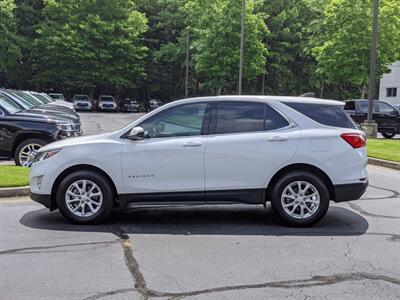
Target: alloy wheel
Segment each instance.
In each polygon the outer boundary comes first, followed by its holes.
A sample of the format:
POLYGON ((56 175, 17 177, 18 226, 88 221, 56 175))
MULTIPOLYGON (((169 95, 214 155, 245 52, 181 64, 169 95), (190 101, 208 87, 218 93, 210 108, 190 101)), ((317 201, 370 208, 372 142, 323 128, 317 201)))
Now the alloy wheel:
POLYGON ((103 201, 103 194, 99 186, 92 181, 83 179, 73 182, 67 189, 65 195, 65 202, 67 207, 75 216, 82 217, 88 217, 92 216, 97 213, 100 209, 102 205, 103 201))
POLYGON ((287 185, 284 189, 281 196, 281 201, 282 207, 286 214, 291 217, 297 219, 306 219, 312 217, 317 211, 320 205, 320 195, 318 191, 314 185, 308 182, 304 181, 296 181, 287 185))
POLYGON ((34 157, 36 153, 42 146, 39 144, 35 143, 31 143, 26 145, 20 150, 18 158, 19 158, 20 165, 24 167, 29 167, 32 165, 34 157))

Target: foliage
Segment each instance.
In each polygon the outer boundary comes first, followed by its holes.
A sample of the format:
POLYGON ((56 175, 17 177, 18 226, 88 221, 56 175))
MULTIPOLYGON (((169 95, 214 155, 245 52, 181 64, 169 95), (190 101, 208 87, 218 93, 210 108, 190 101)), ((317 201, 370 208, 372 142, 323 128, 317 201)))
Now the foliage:
POLYGON ((20 48, 20 41, 17 32, 14 10, 15 12, 15 6, 14 1, 10 0, 0 0, 0 35, 1 39, 0 46, 0 74, 8 72, 18 61, 22 56, 20 48))
POLYGON ((99 85, 111 85, 119 87, 134 86, 138 79, 145 77, 143 62, 147 49, 141 44, 140 35, 147 30, 147 21, 144 15, 136 10, 133 1, 129 0, 122 1, 114 0, 47 0, 43 12, 45 18, 38 28, 37 50, 38 72, 34 79, 39 86, 49 86, 62 83, 68 86, 80 88, 93 88, 99 85))
MULTIPOLYGON (((314 35, 311 41, 312 49, 312 53, 318 62, 317 73, 326 80, 327 83, 342 84, 348 84, 360 87, 367 85, 369 76, 369 67, 373 9, 373 0, 331 0, 329 4, 325 8, 323 17, 313 24, 314 35)), ((377 70, 378 76, 388 71, 387 68, 388 64, 400 58, 400 6, 397 0, 382 0, 380 5, 378 59, 377 70)))
MULTIPOLYGON (((241 1, 233 0, 192 0, 187 3, 186 7, 188 14, 189 24, 194 34, 193 48, 194 52, 193 56, 196 71, 204 82, 204 84, 217 94, 223 88, 227 88, 230 93, 235 86, 235 82, 238 76, 240 51, 240 33, 241 1)), ((254 2, 248 1, 246 6, 245 27, 244 78, 251 79, 264 72, 265 59, 267 54, 267 49, 262 40, 267 32, 267 28, 260 15, 254 12, 254 2)))

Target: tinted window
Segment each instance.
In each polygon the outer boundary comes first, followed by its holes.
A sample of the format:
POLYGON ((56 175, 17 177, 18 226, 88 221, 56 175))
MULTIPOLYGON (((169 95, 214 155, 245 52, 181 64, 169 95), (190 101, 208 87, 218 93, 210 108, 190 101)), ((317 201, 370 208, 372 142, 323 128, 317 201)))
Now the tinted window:
POLYGON ((166 110, 143 122, 139 126, 143 127, 146 138, 171 137, 176 136, 186 136, 201 135, 203 125, 203 121, 207 105, 206 103, 200 103, 196 104, 192 104, 184 105, 166 110))
POLYGON ((382 102, 377 102, 378 110, 376 111, 383 113, 392 113, 396 110, 393 107, 386 103, 382 102))
POLYGON ((345 103, 344 109, 347 110, 355 110, 355 102, 353 101, 349 101, 345 103))
POLYGON ((301 113, 315 121, 321 124, 329 126, 345 128, 352 128, 356 129, 356 126, 346 114, 344 111, 343 106, 339 105, 320 104, 308 103, 286 103, 285 104, 301 113))
POLYGON ((221 102, 217 104, 217 112, 215 130, 216 134, 230 133, 253 132, 276 129, 284 127, 290 124, 280 115, 280 114, 270 107, 262 103, 242 102, 221 102))

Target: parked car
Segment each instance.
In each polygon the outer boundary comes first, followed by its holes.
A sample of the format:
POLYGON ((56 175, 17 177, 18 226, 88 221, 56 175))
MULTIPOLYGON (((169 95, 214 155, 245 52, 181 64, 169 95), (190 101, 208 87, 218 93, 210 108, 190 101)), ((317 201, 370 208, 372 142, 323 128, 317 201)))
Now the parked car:
POLYGON ((73 102, 75 110, 84 111, 91 111, 92 109, 92 103, 88 95, 74 95, 73 100, 73 102))
POLYGON ((80 119, 76 112, 66 107, 54 105, 44 104, 36 98, 28 94, 24 93, 20 91, 0 89, 0 93, 17 104, 21 108, 19 109, 25 110, 29 112, 57 116, 61 118, 71 119, 74 123, 79 123, 80 119))
POLYGON ((33 97, 38 100, 44 104, 49 104, 59 106, 63 106, 68 108, 72 111, 75 112, 74 106, 73 104, 63 100, 55 100, 47 95, 48 94, 35 92, 29 91, 25 91, 23 92, 33 97))
POLYGON ((112 111, 116 112, 118 108, 117 102, 116 101, 114 97, 109 95, 101 95, 99 98, 97 106, 99 111, 112 111))
POLYGON ((130 98, 126 98, 121 101, 121 111, 124 112, 134 112, 138 113, 140 110, 140 105, 139 101, 130 98))
POLYGON ((32 164, 35 153, 43 146, 54 141, 74 136, 79 136, 81 133, 80 124, 77 125, 63 118, 59 118, 53 115, 49 115, 25 111, 18 105, 3 94, 0 94, 0 158, 5 159, 14 159, 16 165, 28 167, 32 164))
POLYGON ((396 109, 400 111, 400 104, 393 104, 393 105, 396 109))
POLYGON ((162 107, 162 102, 159 100, 154 99, 150 99, 149 102, 149 110, 151 111, 156 109, 160 107, 161 105, 162 107))
POLYGON ((104 221, 112 210, 147 205, 231 204, 236 203, 262 205, 269 202, 282 220, 293 226, 308 226, 320 220, 328 210, 330 200, 340 202, 358 199, 364 192, 368 184, 367 172, 366 137, 343 111, 343 102, 296 97, 224 96, 189 99, 172 102, 115 132, 57 142, 44 147, 36 154, 30 175, 31 198, 53 210, 58 208, 65 217, 74 222, 82 224, 104 221))
MULTIPOLYGON (((400 134, 400 112, 394 107, 388 103, 383 101, 379 101, 375 100, 374 103, 374 108, 373 119, 378 125, 378 131, 386 138, 393 138, 396 134, 400 134)), ((367 119, 368 109, 368 100, 360 99, 355 100, 351 100, 347 101, 344 107, 345 110, 357 124, 361 124, 367 119)))
POLYGON ((58 100, 65 101, 65 98, 63 94, 59 93, 49 93, 48 95, 55 100, 58 100))

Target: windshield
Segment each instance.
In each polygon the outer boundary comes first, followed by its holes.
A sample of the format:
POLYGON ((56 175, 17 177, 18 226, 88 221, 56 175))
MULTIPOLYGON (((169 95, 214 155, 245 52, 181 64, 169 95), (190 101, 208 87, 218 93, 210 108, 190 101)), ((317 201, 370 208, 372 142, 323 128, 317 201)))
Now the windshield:
POLYGON ((9 91, 7 91, 7 94, 20 104, 24 109, 29 109, 34 107, 37 105, 31 104, 33 103, 29 101, 13 92, 9 91))
POLYGON ((28 94, 33 97, 34 97, 41 102, 45 104, 51 103, 50 102, 50 101, 41 95, 39 94, 28 94))
POLYGON ((22 110, 17 105, 12 101, 6 98, 4 95, 0 94, 0 105, 5 109, 11 114, 14 114, 22 110))
POLYGON ((74 98, 74 100, 85 101, 90 101, 89 97, 86 95, 75 95, 74 98))
POLYGON ((25 100, 33 106, 31 107, 37 106, 43 104, 43 103, 35 98, 24 93, 19 91, 13 91, 14 94, 20 97, 20 98, 25 100))
POLYGON ((109 96, 100 96, 99 100, 102 101, 108 101, 106 102, 111 101, 115 101, 114 98, 115 97, 109 96))
POLYGON ((64 96, 61 94, 49 94, 50 97, 57 100, 64 100, 64 96))

